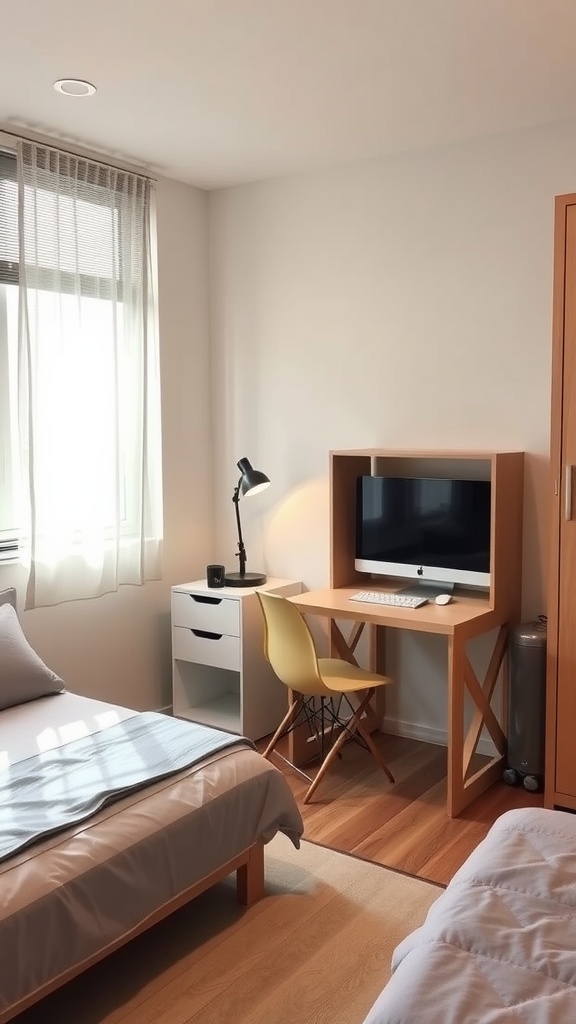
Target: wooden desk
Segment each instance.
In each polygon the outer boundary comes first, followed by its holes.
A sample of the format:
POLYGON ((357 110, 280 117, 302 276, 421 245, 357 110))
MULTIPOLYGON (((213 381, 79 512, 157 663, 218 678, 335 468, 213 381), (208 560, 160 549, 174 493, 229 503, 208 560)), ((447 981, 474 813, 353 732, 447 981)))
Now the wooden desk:
MULTIPOLYGON (((432 601, 416 610, 378 606, 350 601, 350 595, 363 588, 355 586, 302 593, 289 599, 304 613, 328 617, 331 621, 331 642, 338 655, 357 664, 354 651, 365 628, 370 627, 369 657, 371 670, 384 672, 384 627, 445 635, 448 643, 448 747, 447 814, 453 818, 502 776, 505 761, 506 741, 503 724, 490 705, 501 667, 507 669, 506 655, 509 623, 504 623, 491 607, 489 597, 472 593, 456 594, 450 605, 438 606, 432 601), (498 631, 484 680, 479 681, 467 655, 466 646, 469 640, 494 629, 498 631), (496 754, 480 767, 472 766, 481 732, 485 726, 496 748, 496 754), (472 716, 466 730, 465 717, 465 696, 468 692, 473 704, 472 716), (352 623, 350 635, 345 636, 339 624, 339 619, 352 623)), ((500 718, 506 717, 505 696, 507 689, 504 685, 500 718)), ((379 589, 371 584, 369 589, 379 589)))

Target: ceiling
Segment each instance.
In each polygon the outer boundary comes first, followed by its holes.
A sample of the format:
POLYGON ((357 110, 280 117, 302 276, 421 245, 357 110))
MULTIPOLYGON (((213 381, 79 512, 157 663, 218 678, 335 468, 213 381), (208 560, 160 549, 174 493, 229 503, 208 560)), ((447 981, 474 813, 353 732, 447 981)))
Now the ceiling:
POLYGON ((367 160, 576 117, 576 0, 97 0, 0 0, 2 47, 0 65, 0 123, 68 139, 185 182, 209 189, 361 160, 367 160), (51 87, 61 77, 82 77, 97 86, 96 96, 79 99, 62 96, 51 87))

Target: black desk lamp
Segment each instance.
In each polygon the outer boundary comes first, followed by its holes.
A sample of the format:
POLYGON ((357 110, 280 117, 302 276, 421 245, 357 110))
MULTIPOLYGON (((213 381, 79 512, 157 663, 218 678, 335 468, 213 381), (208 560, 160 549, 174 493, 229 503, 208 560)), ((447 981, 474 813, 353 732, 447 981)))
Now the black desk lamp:
POLYGON ((225 585, 235 587, 255 587, 264 584, 266 580, 266 574, 246 572, 246 553, 242 535, 239 508, 239 501, 240 495, 253 495, 269 486, 270 482, 267 476, 258 470, 254 470, 247 458, 242 458, 237 464, 241 474, 238 484, 235 489, 232 500, 234 504, 238 535, 238 544, 239 572, 227 573, 225 577, 225 585))

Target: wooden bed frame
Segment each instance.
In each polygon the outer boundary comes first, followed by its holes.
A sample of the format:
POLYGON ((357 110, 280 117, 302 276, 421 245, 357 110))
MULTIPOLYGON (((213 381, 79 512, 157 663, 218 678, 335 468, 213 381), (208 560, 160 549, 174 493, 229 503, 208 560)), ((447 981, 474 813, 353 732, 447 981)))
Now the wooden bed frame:
POLYGON ((120 938, 35 991, 4 1012, 0 1012, 0 1024, 6 1024, 19 1014, 94 965, 204 892, 235 871, 238 903, 249 906, 261 899, 265 893, 264 874, 264 842, 258 841, 237 857, 222 866, 181 893, 120 938))

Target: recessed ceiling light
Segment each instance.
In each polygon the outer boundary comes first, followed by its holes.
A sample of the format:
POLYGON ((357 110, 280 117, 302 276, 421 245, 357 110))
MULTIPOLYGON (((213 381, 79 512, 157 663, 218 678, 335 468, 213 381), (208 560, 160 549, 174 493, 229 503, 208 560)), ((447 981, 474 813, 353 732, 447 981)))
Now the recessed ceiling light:
POLYGON ((75 79, 62 79, 54 82, 54 86, 55 90, 67 96, 82 97, 94 95, 96 91, 96 87, 87 81, 75 79))

